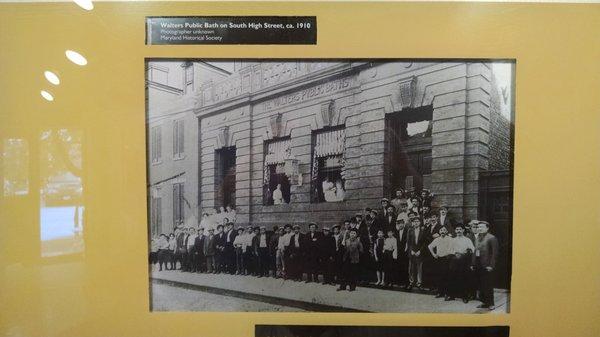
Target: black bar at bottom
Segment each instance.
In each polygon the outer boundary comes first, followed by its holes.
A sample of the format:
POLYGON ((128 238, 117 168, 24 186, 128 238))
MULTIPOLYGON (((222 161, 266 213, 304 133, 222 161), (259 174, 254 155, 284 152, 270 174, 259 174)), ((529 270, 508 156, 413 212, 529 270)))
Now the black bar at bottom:
POLYGON ((509 326, 462 327, 391 327, 383 326, 333 326, 299 325, 255 325, 255 337, 509 337, 509 326))

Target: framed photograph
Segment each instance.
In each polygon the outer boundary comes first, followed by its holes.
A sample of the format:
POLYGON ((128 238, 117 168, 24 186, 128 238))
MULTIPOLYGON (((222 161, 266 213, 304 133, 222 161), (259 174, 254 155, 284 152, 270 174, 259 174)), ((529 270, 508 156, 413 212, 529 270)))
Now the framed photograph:
POLYGON ((600 84, 600 7, 596 0, 574 3, 442 1, 235 1, 0 0, 0 331, 0 336, 49 337, 387 337, 600 337, 600 288, 599 164, 600 120, 597 95, 600 84))
POLYGON ((514 60, 257 60, 151 59, 147 61, 147 104, 149 245, 152 310, 165 311, 284 311, 509 313, 512 245, 514 98, 514 60))

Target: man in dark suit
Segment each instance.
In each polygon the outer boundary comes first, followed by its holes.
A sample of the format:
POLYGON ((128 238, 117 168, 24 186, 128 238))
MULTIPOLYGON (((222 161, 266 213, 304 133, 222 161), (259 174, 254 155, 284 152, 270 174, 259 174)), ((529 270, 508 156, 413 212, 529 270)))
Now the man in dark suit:
MULTIPOLYGON (((428 217, 429 224, 428 228, 428 232, 430 236, 434 239, 439 235, 439 229, 444 226, 439 222, 438 215, 439 214, 434 211, 427 214, 423 214, 423 218, 428 217)), ((449 236, 453 233, 448 232, 449 236)))
POLYGON ((304 236, 305 242, 303 247, 304 251, 305 263, 305 269, 307 274, 307 278, 306 283, 312 282, 318 282, 318 277, 320 262, 320 254, 321 238, 321 234, 316 231, 318 227, 316 223, 310 223, 308 227, 310 231, 304 236))
POLYGON ((269 243, 270 237, 266 230, 266 226, 261 226, 258 233, 256 237, 257 251, 257 273, 259 278, 264 276, 267 277, 269 273, 270 260, 269 255, 269 243))
POLYGON ((204 233, 204 228, 200 227, 198 231, 198 235, 195 239, 193 249, 195 256, 195 262, 196 264, 195 268, 197 272, 204 272, 205 263, 204 252, 204 242, 205 238, 204 233))
POLYGON ((438 221, 440 225, 446 227, 447 230, 450 235, 454 235, 454 222, 451 220, 449 216, 447 207, 443 206, 439 208, 439 221, 438 221))
POLYGON ((334 280, 334 267, 336 252, 336 240, 332 234, 329 228, 325 227, 323 230, 323 235, 320 242, 320 259, 322 268, 323 278, 323 284, 333 284, 334 280))
POLYGON ((211 228, 207 231, 209 232, 208 236, 204 239, 204 245, 203 249, 205 258, 206 258, 207 270, 208 273, 216 273, 215 265, 216 243, 216 238, 214 234, 214 229, 211 228))
POLYGON ((178 260, 180 263, 180 268, 183 272, 184 269, 186 248, 185 243, 185 239, 187 235, 186 231, 181 227, 179 225, 176 229, 176 249, 174 258, 175 266, 176 267, 178 260))
POLYGON ((272 276, 277 278, 277 271, 276 258, 279 240, 279 238, 283 233, 283 229, 275 225, 273 227, 273 231, 269 238, 268 246, 269 256, 269 267, 268 265, 269 272, 272 271, 272 276))
POLYGON ((226 224, 225 236, 224 249, 223 253, 224 257, 224 263, 225 269, 224 271, 230 274, 234 274, 236 269, 236 260, 235 249, 233 245, 234 240, 237 235, 237 231, 234 228, 234 224, 230 222, 226 224))
POLYGON ((495 305, 494 298, 494 293, 493 289, 495 276, 495 269, 499 250, 498 242, 495 236, 489 233, 489 223, 484 221, 478 221, 477 232, 475 235, 475 244, 474 242, 475 251, 472 257, 472 268, 475 272, 478 286, 480 293, 480 299, 483 303, 478 307, 493 310, 495 305))
POLYGON ((382 228, 384 232, 386 234, 389 230, 393 230, 395 226, 396 222, 397 215, 396 214, 395 207, 391 205, 388 205, 387 208, 386 213, 383 219, 382 228))
POLYGON ((260 271, 259 247, 260 245, 260 227, 256 225, 253 229, 253 235, 250 241, 250 248, 252 253, 249 265, 251 270, 250 273, 253 277, 259 275, 260 271))
POLYGON ((405 224, 404 219, 397 219, 394 234, 397 240, 398 246, 397 259, 396 263, 397 267, 397 271, 394 272, 397 283, 402 287, 407 287, 409 283, 408 281, 408 277, 409 255, 407 249, 408 236, 409 230, 409 226, 405 224))
POLYGON ((409 290, 416 286, 419 290, 422 286, 422 274, 423 258, 425 254, 427 235, 424 229, 421 225, 421 219, 417 216, 412 216, 411 223, 412 226, 408 234, 407 240, 407 247, 409 258, 409 286, 406 288, 409 290))
POLYGON ((217 232, 215 236, 215 244, 216 248, 215 257, 216 273, 220 273, 224 271, 225 261, 224 256, 225 258, 225 242, 226 238, 223 225, 217 225, 217 232))
POLYGON ((300 232, 300 225, 293 225, 293 233, 291 234, 289 244, 286 248, 285 252, 288 257, 286 264, 286 273, 289 278, 293 280, 300 281, 302 278, 302 266, 301 266, 303 255, 303 249, 305 242, 303 236, 300 232))

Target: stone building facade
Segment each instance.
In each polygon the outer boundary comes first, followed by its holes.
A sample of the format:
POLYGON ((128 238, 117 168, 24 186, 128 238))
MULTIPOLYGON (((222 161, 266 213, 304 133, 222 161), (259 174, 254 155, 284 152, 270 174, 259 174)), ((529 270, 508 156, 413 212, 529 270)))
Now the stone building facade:
POLYGON ((483 62, 287 62, 249 62, 223 80, 204 83, 197 89, 187 108, 196 118, 198 155, 197 162, 197 210, 202 211, 229 204, 236 207, 238 224, 279 225, 287 223, 305 225, 310 221, 331 225, 367 207, 378 207, 381 197, 391 197, 397 188, 429 188, 435 195, 436 204, 448 206, 452 217, 458 220, 478 218, 479 173, 511 164, 510 122, 493 107, 493 97, 497 92, 492 76, 492 64, 483 62), (275 190, 278 183, 283 194, 281 199, 275 190))
POLYGON ((202 62, 168 61, 154 61, 147 64, 147 78, 146 83, 147 97, 147 133, 148 145, 147 149, 148 177, 148 210, 149 228, 152 235, 171 232, 175 225, 183 224, 194 227, 197 223, 198 197, 198 135, 197 120, 193 109, 200 84, 224 79, 231 73, 202 62))

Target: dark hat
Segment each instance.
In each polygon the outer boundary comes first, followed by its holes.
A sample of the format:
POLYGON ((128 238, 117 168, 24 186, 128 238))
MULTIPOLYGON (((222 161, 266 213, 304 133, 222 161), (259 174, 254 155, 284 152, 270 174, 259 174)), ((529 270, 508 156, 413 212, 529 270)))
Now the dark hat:
POLYGON ((377 215, 378 213, 378 211, 374 209, 373 209, 369 212, 374 213, 377 215))
POLYGON ((221 224, 217 225, 216 229, 217 228, 218 230, 219 227, 223 228, 223 226, 224 225, 221 224))
POLYGON ((311 226, 316 226, 314 227, 318 228, 318 225, 316 223, 312 222, 310 222, 308 226, 310 227, 311 226))
POLYGON ((384 201, 389 202, 389 199, 387 198, 382 198, 381 201, 383 202, 384 201))
POLYGON ((285 228, 291 228, 293 227, 289 224, 285 224, 284 227, 285 228))
POLYGON ((339 225, 334 225, 333 227, 332 225, 332 230, 336 228, 340 229, 342 227, 339 225))
POLYGON ((365 209, 366 212, 370 212, 373 210, 369 207, 368 207, 366 208, 365 209))
POLYGON ((261 227, 259 226, 255 226, 254 225, 253 230, 260 230, 261 227))

